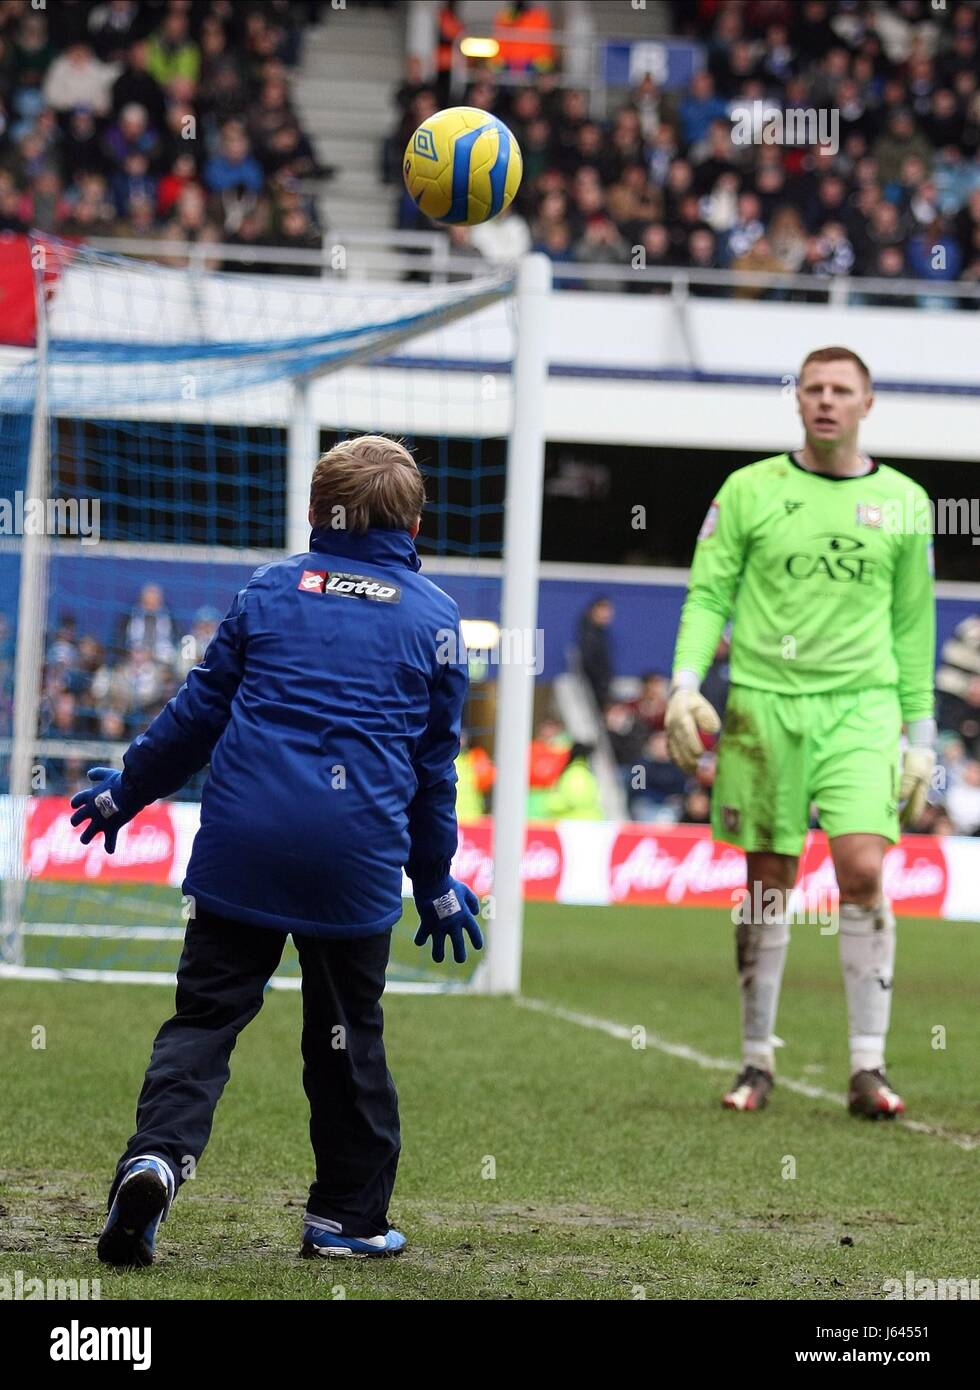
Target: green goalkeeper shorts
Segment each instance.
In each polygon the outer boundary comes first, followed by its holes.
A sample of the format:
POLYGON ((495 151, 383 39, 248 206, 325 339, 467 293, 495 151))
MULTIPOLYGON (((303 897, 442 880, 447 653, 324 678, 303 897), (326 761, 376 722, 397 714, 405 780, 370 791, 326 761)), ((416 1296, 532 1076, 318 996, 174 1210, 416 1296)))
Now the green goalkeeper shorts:
POLYGON ((788 695, 732 685, 727 703, 712 793, 712 825, 714 837, 752 852, 766 851, 795 856, 802 852, 812 803, 816 804, 821 828, 831 837, 852 833, 878 833, 894 843, 898 839, 899 743, 902 722, 897 692, 892 686, 810 695, 788 695))

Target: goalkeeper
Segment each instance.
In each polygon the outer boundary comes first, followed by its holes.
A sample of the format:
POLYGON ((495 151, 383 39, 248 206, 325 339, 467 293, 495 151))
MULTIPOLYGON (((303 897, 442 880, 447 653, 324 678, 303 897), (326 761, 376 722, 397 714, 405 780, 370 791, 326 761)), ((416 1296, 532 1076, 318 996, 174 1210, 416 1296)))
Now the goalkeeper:
POLYGON ((150 802, 177 791, 202 766, 211 765, 184 887, 192 908, 177 976, 176 1013, 158 1032, 138 1103, 135 1130, 117 1166, 97 1253, 107 1263, 126 1266, 151 1264, 158 1226, 206 1146, 238 1033, 260 1010, 265 989, 292 932, 302 968, 304 1080, 316 1168, 304 1215, 302 1254, 383 1256, 399 1253, 406 1239, 387 1222, 400 1147, 397 1098, 385 1061, 381 1003, 392 928, 402 914, 402 866, 411 878, 421 923, 416 940, 442 961, 448 937, 457 961, 466 960, 464 933, 481 948, 476 895, 449 876, 456 845, 455 767, 468 678, 456 604, 422 576, 414 542, 424 501, 423 480, 410 453, 382 436, 366 436, 336 445, 316 463, 311 487, 309 552, 259 568, 238 596, 185 685, 124 755, 124 770, 92 769, 93 787, 72 799, 84 843, 101 831, 111 854, 119 829, 150 802))
POLYGON ((713 836, 746 850, 748 887, 736 927, 742 1021, 742 1068, 722 1102, 728 1109, 757 1110, 765 1105, 774 1082, 773 1036, 788 938, 788 899, 795 881, 813 802, 827 834, 839 891, 839 944, 849 1023, 851 1113, 874 1118, 899 1115, 905 1104, 888 1083, 884 1066, 895 952, 895 920, 881 883, 885 851, 921 813, 935 765, 933 703, 935 627, 930 528, 907 520, 931 515, 924 491, 899 472, 874 462, 858 450, 858 427, 874 403, 868 368, 853 351, 834 346, 810 353, 802 365, 796 397, 806 438, 803 447, 735 470, 712 502, 699 536, 676 644, 666 727, 672 758, 690 772, 720 720, 698 689, 725 624, 732 618, 731 681, 712 797, 713 836), (899 760, 903 722, 908 746, 899 760))

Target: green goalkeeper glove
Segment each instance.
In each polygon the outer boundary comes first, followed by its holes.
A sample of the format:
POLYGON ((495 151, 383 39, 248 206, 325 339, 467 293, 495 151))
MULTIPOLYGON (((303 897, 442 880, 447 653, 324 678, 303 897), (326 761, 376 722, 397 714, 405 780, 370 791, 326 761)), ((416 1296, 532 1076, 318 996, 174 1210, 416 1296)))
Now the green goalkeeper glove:
POLYGON ((722 725, 717 712, 707 699, 695 689, 678 686, 670 695, 665 716, 665 727, 670 757, 679 768, 689 774, 694 772, 702 755, 713 742, 712 736, 717 735, 722 725))

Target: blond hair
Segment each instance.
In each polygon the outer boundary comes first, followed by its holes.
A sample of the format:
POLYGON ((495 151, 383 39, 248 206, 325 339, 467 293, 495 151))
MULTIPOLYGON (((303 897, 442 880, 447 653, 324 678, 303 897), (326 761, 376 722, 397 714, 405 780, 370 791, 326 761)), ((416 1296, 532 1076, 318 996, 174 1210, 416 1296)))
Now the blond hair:
POLYGON ((419 519, 425 500, 424 482, 413 456, 400 442, 382 435, 364 435, 338 443, 320 457, 314 468, 309 495, 313 526, 328 526, 353 532, 364 532, 370 527, 411 530, 419 519))

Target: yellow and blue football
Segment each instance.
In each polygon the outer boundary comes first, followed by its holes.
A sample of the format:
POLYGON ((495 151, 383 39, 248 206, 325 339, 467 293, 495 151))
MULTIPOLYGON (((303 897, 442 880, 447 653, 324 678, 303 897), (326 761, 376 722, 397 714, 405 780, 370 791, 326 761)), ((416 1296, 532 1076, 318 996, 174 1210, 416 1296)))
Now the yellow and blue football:
POLYGON ((518 143, 506 124, 482 109, 455 106, 435 113, 419 126, 407 144, 403 162, 403 175, 408 192, 423 213, 441 223, 477 224, 495 217, 510 204, 520 185, 524 165, 518 143))

